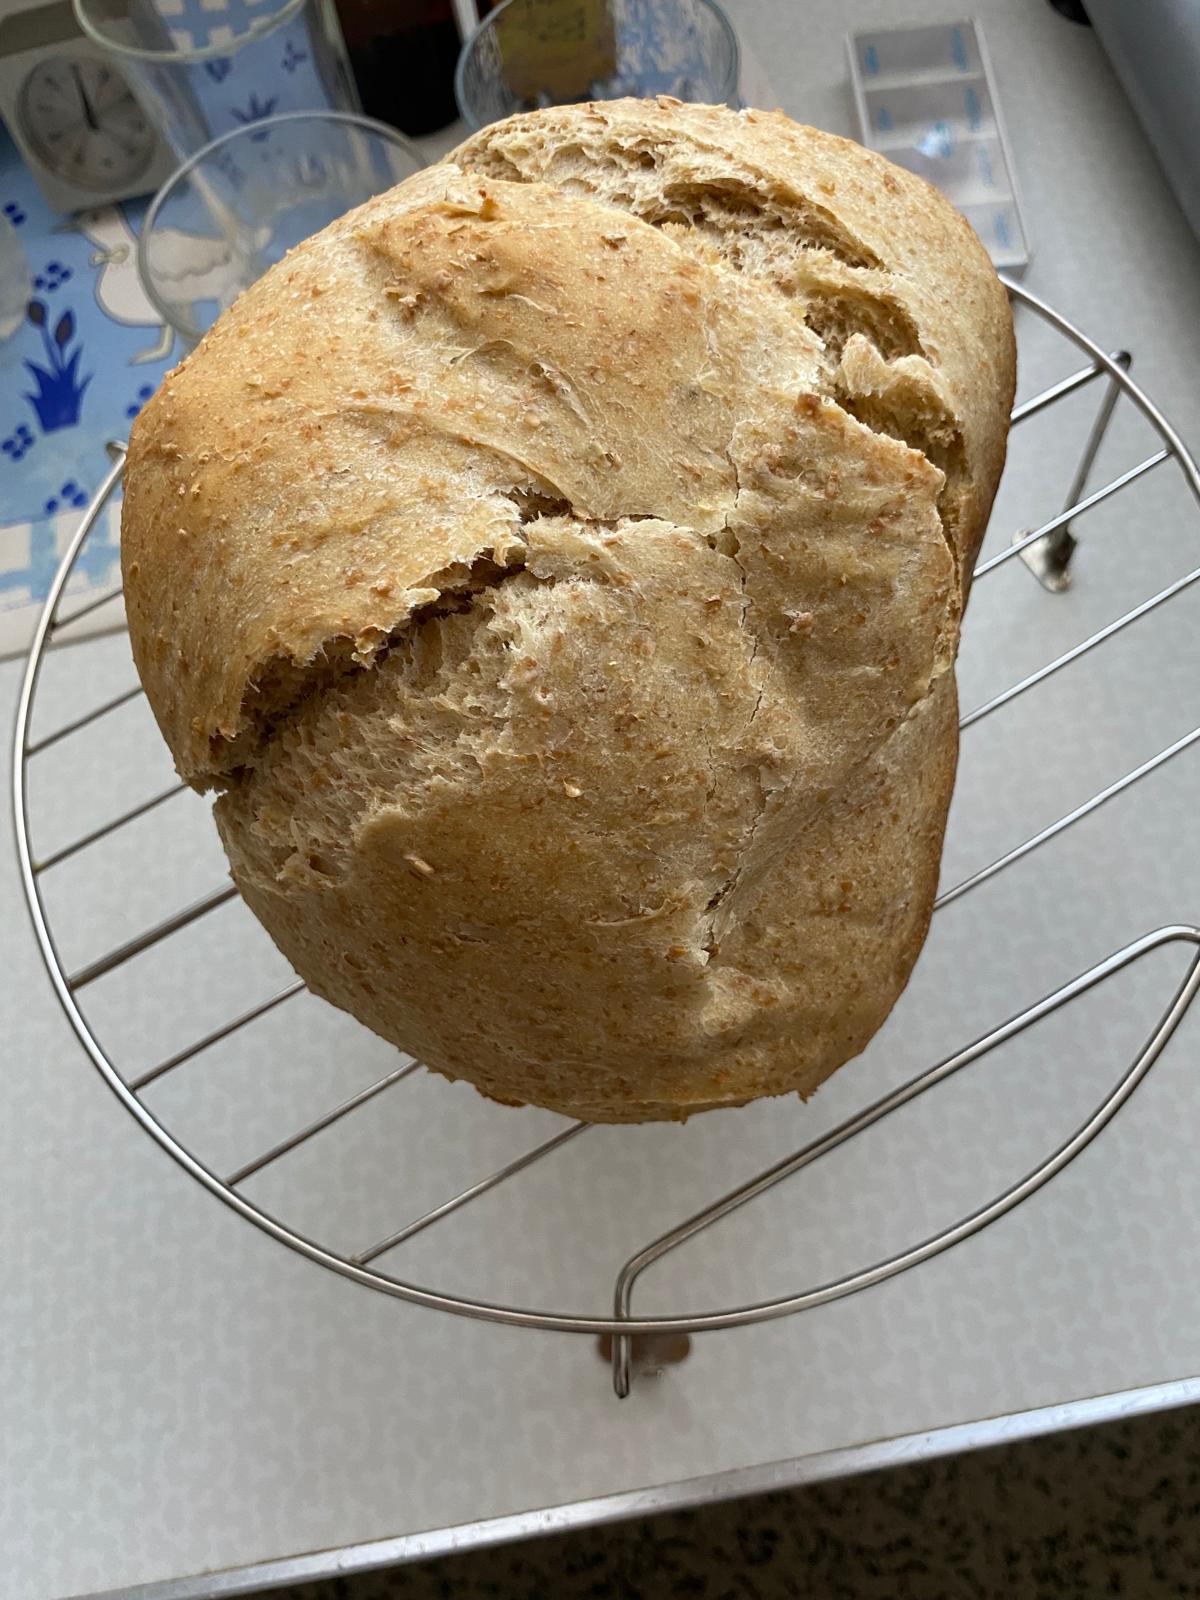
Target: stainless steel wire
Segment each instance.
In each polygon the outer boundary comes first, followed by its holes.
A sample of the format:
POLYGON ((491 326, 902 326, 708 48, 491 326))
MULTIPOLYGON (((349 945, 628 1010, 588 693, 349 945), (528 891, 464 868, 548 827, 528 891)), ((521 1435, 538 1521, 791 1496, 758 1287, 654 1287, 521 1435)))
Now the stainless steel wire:
POLYGON ((1022 536, 1005 550, 976 567, 973 577, 978 580, 1013 557, 1021 554, 1038 542, 1066 529, 1075 518, 1102 502, 1155 467, 1171 459, 1171 452, 1164 448, 1083 499, 1073 497, 1066 510, 1038 528, 1022 536))
MULTIPOLYGON (((39 676, 47 647, 59 632, 121 594, 115 590, 59 615, 60 602, 80 551, 120 477, 122 451, 114 446, 115 464, 86 512, 51 586, 34 638, 18 704, 14 752, 13 802, 19 867, 35 935, 57 997, 91 1061, 128 1112, 184 1169, 245 1219, 310 1259, 358 1283, 422 1306, 511 1325, 578 1333, 612 1334, 616 1392, 629 1392, 632 1336, 725 1329, 801 1311, 881 1282, 968 1238, 1025 1200, 1073 1159, 1115 1115, 1154 1063, 1200 986, 1200 929, 1181 923, 1141 936, 812 1143, 759 1173, 632 1254, 617 1277, 612 1316, 578 1315, 451 1295, 389 1275, 370 1263, 577 1139, 587 1126, 573 1123, 355 1254, 339 1254, 276 1218, 247 1198, 238 1186, 419 1070, 416 1062, 403 1064, 221 1177, 163 1125, 141 1098, 141 1091, 303 992, 296 981, 164 1058, 128 1077, 119 1071, 86 1019, 79 992, 235 898, 236 890, 226 883, 68 975, 61 961, 42 897, 41 876, 184 791, 175 784, 40 859, 32 845, 26 770, 38 755, 139 697, 137 686, 31 742, 30 727, 39 676), (703 1231, 1150 952, 1178 943, 1193 951, 1186 974, 1140 1052, 1104 1100, 1062 1145, 1011 1188, 930 1238, 867 1268, 796 1294, 704 1312, 640 1317, 632 1315, 632 1291, 641 1273, 703 1231)), ((1105 394, 1064 510, 976 568, 980 579, 1014 556, 1031 557, 1056 542, 1060 577, 1071 550, 1060 541, 1074 521, 1166 462, 1173 461, 1200 507, 1200 470, 1165 417, 1129 376, 1127 352, 1108 354, 1027 290, 1010 284, 1011 296, 1084 352, 1088 364, 1016 407, 1011 421, 1017 426, 1095 381, 1105 381, 1105 394), (1122 396, 1139 409, 1158 433, 1164 447, 1087 495, 1086 478, 1114 404, 1122 396)), ((1200 741, 1198 727, 939 896, 937 906, 944 907, 1042 846, 1200 741)), ((963 717, 962 727, 971 726, 1169 601, 1200 578, 1198 567, 963 717)))
POLYGON ((59 848, 34 863, 33 870, 38 874, 57 865, 155 809, 173 797, 185 791, 186 785, 177 781, 165 789, 125 811, 115 818, 91 830, 67 845, 59 848))

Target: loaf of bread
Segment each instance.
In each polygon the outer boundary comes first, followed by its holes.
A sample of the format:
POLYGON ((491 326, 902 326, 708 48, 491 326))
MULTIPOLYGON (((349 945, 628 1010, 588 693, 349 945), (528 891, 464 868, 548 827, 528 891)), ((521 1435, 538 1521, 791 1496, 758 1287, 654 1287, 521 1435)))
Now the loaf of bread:
POLYGON ((216 817, 239 890, 310 988, 435 1069, 493 1096, 601 1122, 670 1118, 815 1086, 866 1045, 903 989, 928 927, 958 746, 953 667, 963 598, 1003 461, 1015 372, 1011 318, 1003 290, 969 225, 929 186, 858 146, 770 115, 658 100, 543 110, 487 127, 447 158, 304 243, 244 294, 162 386, 133 427, 121 541, 131 638, 143 684, 183 777, 219 792, 216 817))

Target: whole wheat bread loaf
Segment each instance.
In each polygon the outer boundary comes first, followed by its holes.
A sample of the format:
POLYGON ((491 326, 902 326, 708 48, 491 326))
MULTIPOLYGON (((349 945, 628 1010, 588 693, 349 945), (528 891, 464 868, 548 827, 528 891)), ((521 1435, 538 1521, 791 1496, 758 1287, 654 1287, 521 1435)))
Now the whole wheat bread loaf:
POLYGON ((956 758, 955 656, 963 596, 1003 461, 1015 361, 1008 302, 973 231, 933 189, 872 153, 774 114, 627 101, 534 112, 484 129, 446 159, 307 241, 243 295, 143 410, 130 440, 122 544, 131 640, 148 697, 185 779, 220 791, 216 817, 240 891, 310 987, 432 1067, 501 1099, 607 1122, 666 1118, 815 1086, 868 1042, 904 986, 927 930, 956 758))

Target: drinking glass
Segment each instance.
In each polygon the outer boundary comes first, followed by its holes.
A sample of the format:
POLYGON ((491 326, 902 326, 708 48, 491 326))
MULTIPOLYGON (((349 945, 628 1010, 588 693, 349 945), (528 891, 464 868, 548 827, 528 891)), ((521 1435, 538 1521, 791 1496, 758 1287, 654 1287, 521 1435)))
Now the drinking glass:
POLYGON ((398 132, 383 124, 350 114, 313 112, 274 116, 218 138, 197 152, 163 185, 149 206, 138 242, 138 267, 145 290, 162 316, 190 344, 197 341, 225 307, 293 246, 359 204, 399 182, 425 164, 419 152, 398 132))
POLYGON ((221 135, 273 115, 310 110, 360 111, 333 0, 134 0, 73 0, 76 17, 84 33, 111 52, 173 152, 182 160, 221 135))
POLYGON ((472 131, 518 111, 585 100, 666 94, 686 101, 737 103, 740 52, 731 23, 715 0, 505 0, 467 39, 456 66, 455 89, 459 111, 472 131))
POLYGON ((19 328, 25 320, 32 287, 32 277, 29 261, 17 230, 7 216, 0 214, 0 341, 5 340, 19 328))

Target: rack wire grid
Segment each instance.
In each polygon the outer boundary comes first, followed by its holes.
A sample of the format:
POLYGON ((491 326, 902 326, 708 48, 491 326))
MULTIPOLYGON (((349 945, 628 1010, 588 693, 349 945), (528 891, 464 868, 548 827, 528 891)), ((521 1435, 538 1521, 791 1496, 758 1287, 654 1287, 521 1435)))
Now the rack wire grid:
MULTIPOLYGON (((588 1133, 587 1124, 568 1125, 419 1213, 414 1219, 352 1250, 313 1237, 315 1229, 291 1223, 245 1195, 246 1182, 411 1078, 421 1065, 407 1059, 298 1127, 291 1127, 232 1170, 220 1169, 146 1104, 146 1089, 186 1067, 197 1071, 206 1052, 296 999, 305 986, 294 980, 139 1070, 121 1069, 84 1007, 85 994, 102 978, 146 956, 235 897, 228 881, 72 970, 63 964, 44 889, 50 875, 188 790, 174 783, 41 856, 31 836, 30 770, 51 747, 63 745, 143 694, 136 685, 34 739, 30 724, 48 647, 78 638, 78 623, 119 602, 120 589, 60 612, 67 583, 105 503, 120 481, 124 449, 112 444, 113 465, 79 525, 52 584, 29 654, 16 717, 13 798, 20 872, 36 937, 55 992, 90 1060, 127 1111, 192 1176, 241 1216, 302 1255, 362 1285, 428 1308, 521 1327, 599 1336, 618 1397, 629 1394, 633 1372, 655 1370, 686 1353, 688 1335, 756 1323, 823 1305, 889 1279, 973 1236, 1026 1200, 1083 1151, 1124 1105, 1158 1058, 1200 987, 1200 928, 1184 923, 1162 926, 1125 944, 935 1064, 664 1230, 626 1257, 612 1284, 612 1314, 581 1313, 497 1302, 419 1285, 381 1269, 380 1259, 588 1133), (1189 956, 1185 974, 1126 1069, 1074 1131, 1014 1184, 914 1244, 799 1292, 696 1312, 634 1316, 632 1294, 642 1273, 716 1224, 1119 973, 1167 946, 1182 946, 1189 956)), ((1085 356, 1085 364, 1016 407, 1012 426, 1054 426, 1056 406, 1092 384, 1102 391, 1062 512, 1019 534, 976 567, 976 584, 1012 559, 1023 560, 1047 589, 1060 591, 1069 586, 1076 520, 1169 461, 1200 510, 1200 470, 1171 425, 1129 375, 1129 353, 1108 353, 1022 286, 1007 285, 1015 306, 1085 356), (1089 493, 1084 491, 1119 399, 1135 407, 1158 436, 1160 447, 1089 493)), ((939 910, 1046 846, 1200 740, 1198 726, 938 895, 939 910)), ((960 724, 965 731, 1078 663, 1200 581, 1196 566, 970 711, 960 724)), ((120 761, 125 742, 105 740, 104 759, 120 761)), ((85 792, 95 772, 85 764, 73 773, 85 792)), ((141 870, 171 872, 165 863, 142 863, 141 870)), ((514 1113, 488 1107, 497 1119, 514 1113)))

